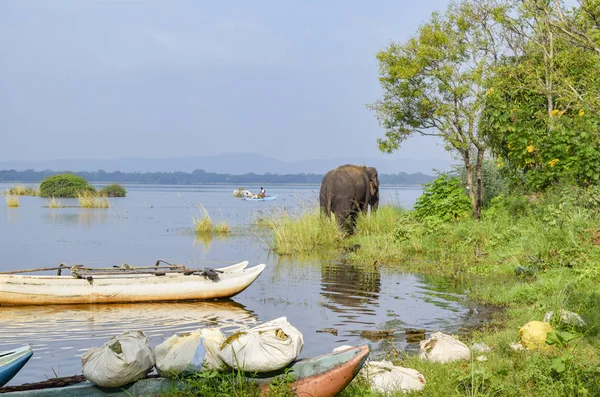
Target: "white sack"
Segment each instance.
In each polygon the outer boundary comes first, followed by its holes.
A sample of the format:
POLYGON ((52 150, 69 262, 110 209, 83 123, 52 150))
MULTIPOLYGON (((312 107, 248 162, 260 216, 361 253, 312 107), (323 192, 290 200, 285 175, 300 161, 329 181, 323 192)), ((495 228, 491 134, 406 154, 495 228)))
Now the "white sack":
POLYGON ((159 374, 164 377, 185 372, 197 372, 211 370, 220 370, 225 366, 219 355, 219 349, 221 344, 225 338, 219 329, 203 329, 189 333, 172 336, 156 347, 156 367, 159 374))
POLYGON ((551 311, 546 314, 543 319, 543 322, 550 322, 553 317, 557 317, 559 321, 565 324, 572 325, 580 327, 584 327, 586 325, 585 321, 581 318, 579 314, 569 311, 562 309, 561 308, 555 316, 555 311, 551 311))
POLYGON ((303 345, 303 335, 287 321, 287 317, 281 317, 248 330, 231 335, 221 346, 220 357, 229 367, 250 372, 268 372, 280 369, 292 362, 301 352, 303 345))
POLYGON ((371 389, 385 394, 400 391, 422 391, 426 383, 425 377, 418 371, 414 369, 397 366, 388 361, 370 361, 360 370, 359 375, 367 379, 370 385, 371 389))
POLYGON ((113 338, 100 347, 88 350, 82 357, 82 372, 86 379, 99 386, 110 387, 118 387, 143 378, 150 372, 154 365, 154 355, 148 343, 148 339, 142 331, 127 331, 113 338))
POLYGON ((420 358, 430 361, 444 363, 461 359, 468 360, 470 359, 470 349, 463 343, 453 338, 452 336, 444 334, 440 332, 433 333, 430 339, 426 340, 420 342, 420 350, 421 348, 420 358))

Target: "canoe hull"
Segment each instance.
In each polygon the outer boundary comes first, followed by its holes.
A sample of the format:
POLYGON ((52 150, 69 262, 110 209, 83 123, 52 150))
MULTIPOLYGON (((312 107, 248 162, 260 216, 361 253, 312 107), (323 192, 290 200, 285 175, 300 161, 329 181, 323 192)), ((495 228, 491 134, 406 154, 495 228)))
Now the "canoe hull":
POLYGON ((244 200, 249 201, 272 201, 276 199, 277 197, 277 195, 273 195, 275 196, 267 196, 263 198, 258 198, 244 197, 244 200))
POLYGON ((20 348, 19 348, 12 351, 0 352, 0 387, 2 387, 12 379, 29 360, 32 357, 33 353, 29 346, 25 346, 20 348))
POLYGON ((256 280, 265 268, 264 263, 247 269, 248 261, 218 269, 224 273, 219 273, 219 281, 215 282, 200 275, 183 275, 179 273, 169 273, 159 276, 151 274, 94 276, 91 280, 75 278, 71 276, 5 275, 0 275, 0 305, 37 305, 60 304, 122 303, 205 300, 230 298, 240 293, 256 280))
MULTIPOLYGON (((339 393, 347 386, 362 367, 370 351, 369 345, 350 348, 342 352, 332 353, 308 359, 298 361, 290 365, 288 369, 290 373, 294 374, 296 379, 290 386, 297 397, 332 397, 339 393)), ((138 381, 120 388, 101 388, 87 382, 61 387, 7 392, 2 394, 11 397, 97 397, 108 395, 115 397, 138 396, 155 396, 178 390, 186 390, 186 385, 180 381, 163 378, 152 378, 138 381)), ((250 380, 261 385, 261 396, 268 396, 269 392, 268 385, 274 380, 275 376, 283 374, 284 370, 268 374, 262 374, 262 378, 250 380)))

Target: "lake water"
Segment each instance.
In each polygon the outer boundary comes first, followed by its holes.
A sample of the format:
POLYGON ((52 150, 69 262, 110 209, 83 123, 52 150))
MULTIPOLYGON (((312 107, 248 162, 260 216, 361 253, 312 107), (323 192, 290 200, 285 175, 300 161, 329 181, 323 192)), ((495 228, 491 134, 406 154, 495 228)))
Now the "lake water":
MULTIPOLYGON (((318 186, 267 186, 267 194, 279 196, 273 202, 250 202, 230 197, 236 186, 169 186, 127 185, 128 197, 110 199, 111 209, 81 209, 75 199, 61 199, 64 208, 50 209, 46 199, 35 197, 20 197, 20 207, 0 209, 0 271, 80 263, 100 266, 124 264, 151 265, 159 258, 193 267, 216 267, 248 260, 251 266, 261 263, 268 265, 261 276, 246 290, 229 301, 213 302, 23 307, 0 307, 0 351, 31 343, 35 356, 9 384, 18 384, 81 373, 81 356, 88 348, 101 345, 111 337, 126 330, 139 329, 146 332, 153 347, 175 333, 203 327, 219 326, 226 333, 284 316, 304 334, 303 357, 329 352, 337 345, 370 343, 376 354, 393 344, 400 349, 415 350, 419 344, 405 342, 405 328, 422 328, 428 331, 458 332, 468 313, 461 296, 450 292, 448 287, 416 275, 399 273, 385 268, 367 268, 328 262, 283 259, 269 252, 265 235, 253 229, 252 224, 256 218, 280 208, 297 209, 318 204, 318 186), (230 237, 197 239, 193 232, 193 216, 201 216, 200 205, 207 209, 214 222, 224 221, 234 228, 230 237), (393 339, 373 340, 365 338, 364 330, 395 330, 393 339), (337 335, 317 331, 324 328, 337 328, 337 335)), ((421 193, 420 188, 382 187, 380 203, 410 207, 421 193)), ((11 185, 0 184, 2 191, 11 185)))

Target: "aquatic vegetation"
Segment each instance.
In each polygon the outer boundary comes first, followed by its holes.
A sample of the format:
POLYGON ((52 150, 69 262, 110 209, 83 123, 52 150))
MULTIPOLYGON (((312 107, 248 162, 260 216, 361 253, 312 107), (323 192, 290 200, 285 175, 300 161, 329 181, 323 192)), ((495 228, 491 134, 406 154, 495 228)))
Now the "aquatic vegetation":
POLYGON ((281 255, 285 255, 307 253, 317 251, 329 251, 339 249, 343 236, 334 219, 321 216, 319 207, 307 207, 297 214, 292 214, 285 210, 282 210, 271 215, 266 223, 272 226, 273 240, 271 249, 281 255))
POLYGON ((54 197, 51 197, 48 201, 48 206, 51 208, 62 208, 63 206, 63 205, 60 200, 54 197))
POLYGON ((39 195, 39 189, 34 186, 26 186, 19 184, 17 184, 5 190, 5 195, 28 196, 35 196, 39 195))
POLYGON ((7 207, 19 207, 19 197, 16 195, 5 195, 5 199, 6 201, 7 207))
POLYGON ((110 208, 109 202, 107 197, 98 194, 94 192, 86 191, 81 191, 76 194, 76 198, 78 199, 79 203, 82 208, 110 208))
POLYGON ((193 215, 192 216, 196 234, 211 234, 213 225, 212 220, 205 207, 200 204, 196 206, 200 209, 201 213, 199 216, 193 215))
POLYGON ((231 228, 230 227, 227 223, 223 222, 219 222, 215 227, 215 232, 219 234, 228 234, 231 232, 231 228))
POLYGON ((125 197, 126 195, 126 190, 122 185, 118 184, 113 184, 103 187, 99 192, 99 194, 104 196, 111 197, 125 197))
POLYGON ((76 197, 78 192, 96 192, 96 189, 92 186, 83 178, 79 176, 71 174, 59 174, 46 178, 40 185, 40 196, 47 197, 76 197))

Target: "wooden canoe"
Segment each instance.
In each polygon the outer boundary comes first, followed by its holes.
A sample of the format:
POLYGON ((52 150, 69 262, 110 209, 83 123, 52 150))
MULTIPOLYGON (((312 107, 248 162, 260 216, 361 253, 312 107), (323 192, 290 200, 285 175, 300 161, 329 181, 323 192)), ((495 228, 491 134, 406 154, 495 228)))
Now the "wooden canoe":
POLYGON ((0 352, 0 387, 1 387, 10 381, 21 369, 29 360, 32 357, 33 353, 30 346, 24 346, 19 348, 7 351, 0 352))
MULTIPOLYGON (((287 370, 296 377, 291 386, 295 395, 299 397, 333 397, 342 391, 352 380, 364 364, 371 349, 368 345, 363 345, 336 352, 297 361, 289 365, 287 370)), ((156 396, 177 390, 186 390, 186 385, 181 381, 164 378, 154 378, 144 379, 124 386, 120 388, 104 388, 96 386, 80 377, 64 378, 64 381, 53 379, 37 384, 32 384, 0 389, 0 394, 11 397, 97 397, 109 395, 113 397, 120 397, 135 396, 142 397, 156 396), (66 385, 61 387, 40 388, 49 383, 66 385), (78 381, 81 383, 69 383, 78 381)), ((269 396, 269 385, 276 377, 285 373, 285 369, 268 374, 261 374, 261 378, 251 378, 250 380, 259 383, 261 387, 261 396, 269 396)))
POLYGON ((261 198, 245 197, 244 196, 244 200, 249 201, 272 201, 276 199, 277 197, 277 195, 272 195, 274 196, 266 196, 261 198))
POLYGON ((179 265, 156 267, 135 268, 129 266, 125 268, 90 269, 79 266, 70 268, 72 275, 30 275, 14 274, 22 271, 0 273, 0 305, 36 305, 61 304, 118 303, 206 300, 229 298, 238 294, 252 284, 265 268, 264 263, 247 269, 248 262, 244 261, 237 264, 212 270, 208 273, 199 269, 191 269, 179 265))

